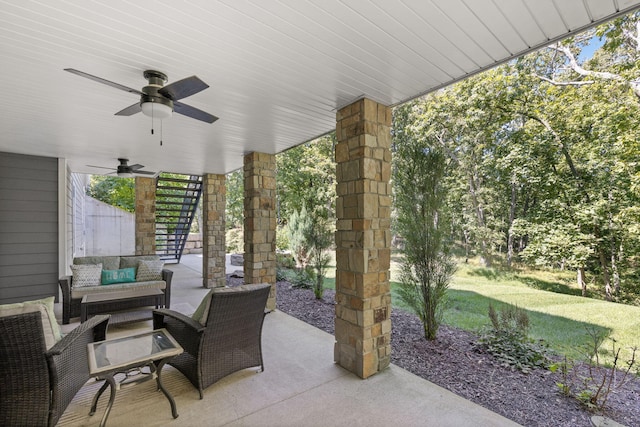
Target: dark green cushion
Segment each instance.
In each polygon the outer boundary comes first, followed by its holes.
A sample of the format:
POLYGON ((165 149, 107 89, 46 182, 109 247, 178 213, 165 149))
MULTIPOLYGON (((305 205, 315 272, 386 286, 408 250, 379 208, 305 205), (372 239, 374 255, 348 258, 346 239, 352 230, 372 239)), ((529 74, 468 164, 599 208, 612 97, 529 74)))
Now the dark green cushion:
POLYGON ((108 285, 112 284, 121 283, 136 282, 136 273, 135 268, 131 267, 132 268, 126 268, 114 270, 102 270, 101 283, 103 285, 108 285))

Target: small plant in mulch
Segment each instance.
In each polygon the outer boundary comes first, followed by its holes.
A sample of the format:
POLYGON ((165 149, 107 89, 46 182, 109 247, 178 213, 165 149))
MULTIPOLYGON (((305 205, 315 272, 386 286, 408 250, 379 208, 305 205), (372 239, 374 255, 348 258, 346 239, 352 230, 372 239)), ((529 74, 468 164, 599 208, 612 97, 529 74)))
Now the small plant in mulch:
POLYGON ((550 364, 547 346, 541 341, 535 341, 528 337, 529 319, 526 311, 516 306, 506 305, 498 311, 490 304, 489 309, 489 317, 491 321, 491 327, 483 331, 478 342, 479 347, 496 357, 503 366, 518 370, 524 373, 528 373, 537 368, 547 368, 550 364))
POLYGON ((634 379, 633 368, 638 374, 637 348, 633 348, 630 360, 624 361, 620 359, 621 348, 617 346, 615 339, 609 338, 612 344, 613 362, 606 366, 601 362, 602 346, 608 334, 591 327, 587 327, 587 333, 590 338, 589 343, 582 348, 586 362, 576 362, 565 357, 563 361, 550 367, 551 371, 559 371, 562 380, 556 383, 561 393, 567 396, 575 398, 588 409, 594 411, 603 411, 606 407, 609 396, 614 392, 622 388, 634 379))

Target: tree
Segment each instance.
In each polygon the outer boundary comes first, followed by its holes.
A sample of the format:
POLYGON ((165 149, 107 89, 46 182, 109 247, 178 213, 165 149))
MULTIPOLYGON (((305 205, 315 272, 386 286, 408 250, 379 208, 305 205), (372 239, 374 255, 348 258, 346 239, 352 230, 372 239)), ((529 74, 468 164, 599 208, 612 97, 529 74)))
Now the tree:
POLYGON ((276 156, 277 172, 278 222, 284 226, 294 211, 300 211, 303 206, 315 217, 330 219, 335 218, 335 201, 336 197, 335 184, 335 162, 334 158, 335 134, 331 134, 290 149, 276 156))
POLYGON ((135 212, 135 182, 133 178, 124 178, 101 175, 91 175, 90 184, 87 190, 87 195, 103 202, 120 208, 132 213, 135 212))
POLYGON ((396 109, 396 134, 404 132, 428 147, 438 147, 452 163, 443 181, 447 189, 446 207, 450 214, 449 238, 462 241, 468 254, 475 249, 486 267, 504 253, 507 265, 515 261, 524 261, 535 266, 576 269, 579 284, 586 294, 586 274, 594 275, 608 298, 612 298, 638 277, 639 232, 640 163, 637 158, 640 148, 639 104, 636 90, 640 74, 640 52, 638 48, 638 25, 640 13, 635 12, 598 28, 594 31, 528 55, 444 89, 396 109), (605 37, 603 46, 587 59, 579 54, 594 35, 605 37))
POLYGON ((304 205, 300 211, 293 211, 289 219, 286 229, 288 234, 291 251, 296 262, 296 266, 300 269, 305 269, 309 262, 311 255, 311 249, 308 238, 313 232, 313 218, 308 214, 305 206, 304 205))
MULTIPOLYGON (((393 191, 396 214, 395 227, 404 240, 399 296, 418 316, 423 323, 425 338, 431 340, 435 339, 442 320, 443 305, 450 279, 455 270, 455 264, 444 246, 444 236, 447 231, 444 208, 445 194, 443 179, 445 172, 445 157, 439 149, 423 145, 413 138, 409 131, 394 128, 394 138, 393 191)), ((395 112, 400 115, 407 112, 400 109, 395 112)))
POLYGON ((225 216, 227 229, 242 228, 244 219, 244 173, 242 169, 226 174, 226 218, 225 216))
POLYGON ((332 245, 332 230, 327 220, 312 213, 308 213, 304 205, 300 211, 294 211, 289 220, 287 226, 290 248, 292 252, 298 268, 303 274, 310 276, 314 283, 313 288, 314 294, 317 299, 321 299, 324 291, 324 279, 330 258, 326 251, 332 245))

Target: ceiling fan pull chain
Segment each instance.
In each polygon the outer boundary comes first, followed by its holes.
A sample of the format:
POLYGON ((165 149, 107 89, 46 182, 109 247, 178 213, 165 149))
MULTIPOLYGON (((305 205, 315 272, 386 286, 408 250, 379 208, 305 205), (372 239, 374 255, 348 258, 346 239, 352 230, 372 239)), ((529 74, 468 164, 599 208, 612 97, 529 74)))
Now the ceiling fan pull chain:
POLYGON ((160 124, 160 128, 161 126, 160 132, 161 130, 160 137, 160 146, 164 145, 163 144, 163 140, 162 142, 163 136, 163 122, 161 119, 160 124))
POLYGON ((151 129, 151 134, 154 135, 154 120, 153 107, 154 107, 152 102, 151 109, 152 113, 151 116, 151 120, 152 124, 151 129))

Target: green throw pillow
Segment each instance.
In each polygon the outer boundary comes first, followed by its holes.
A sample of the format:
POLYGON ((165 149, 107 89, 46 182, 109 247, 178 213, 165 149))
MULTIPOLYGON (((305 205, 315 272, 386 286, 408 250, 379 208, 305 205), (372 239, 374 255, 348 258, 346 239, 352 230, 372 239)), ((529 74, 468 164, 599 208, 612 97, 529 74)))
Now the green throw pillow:
POLYGON ((107 285, 121 283, 136 282, 136 269, 133 267, 129 268, 125 268, 116 270, 102 270, 101 277, 101 285, 107 285))

